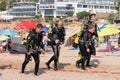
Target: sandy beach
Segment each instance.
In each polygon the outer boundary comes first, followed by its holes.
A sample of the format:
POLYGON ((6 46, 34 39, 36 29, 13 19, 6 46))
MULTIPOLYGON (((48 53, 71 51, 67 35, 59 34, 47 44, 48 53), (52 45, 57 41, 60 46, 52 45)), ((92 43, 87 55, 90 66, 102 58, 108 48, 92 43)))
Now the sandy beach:
MULTIPOLYGON (((103 49, 105 49, 105 44, 101 44, 97 49, 97 54, 96 56, 92 56, 91 63, 91 68, 86 68, 88 69, 84 71, 75 67, 75 61, 77 60, 77 56, 78 50, 71 50, 71 47, 65 47, 64 44, 61 48, 61 51, 59 63, 59 70, 57 71, 52 70, 54 69, 48 70, 46 67, 45 62, 53 55, 52 51, 46 52, 46 54, 45 55, 41 54, 40 57, 40 61, 39 76, 35 76, 33 75, 34 71, 34 60, 30 61, 26 68, 25 74, 20 74, 22 62, 24 61, 24 54, 19 54, 1 53, 0 56, 0 80, 75 80, 73 79, 78 80, 120 80, 120 62, 119 64, 120 56, 120 51, 117 51, 113 53, 104 51, 103 49)), ((53 67, 53 64, 51 64, 51 67, 53 67)))

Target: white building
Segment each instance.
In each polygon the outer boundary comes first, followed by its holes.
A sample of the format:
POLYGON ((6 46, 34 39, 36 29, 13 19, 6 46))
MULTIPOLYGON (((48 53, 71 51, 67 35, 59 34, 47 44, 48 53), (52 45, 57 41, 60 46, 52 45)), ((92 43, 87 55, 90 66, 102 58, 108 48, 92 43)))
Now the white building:
POLYGON ((39 3, 31 2, 25 2, 24 0, 20 2, 15 2, 13 3, 13 7, 8 11, 8 15, 13 16, 16 18, 20 18, 33 17, 39 13, 43 16, 42 17, 48 16, 56 18, 56 17, 60 17, 67 16, 68 11, 69 12, 73 12, 75 17, 76 15, 76 13, 83 11, 91 12, 95 12, 96 14, 96 12, 100 13, 98 12, 107 13, 116 13, 117 11, 115 9, 114 4, 114 0, 39 0, 39 3))
POLYGON ((37 13, 37 6, 35 2, 13 2, 13 7, 9 10, 8 11, 8 15, 13 16, 16 18, 23 18, 34 17, 37 13))
POLYGON ((95 12, 96 14, 96 12, 100 13, 98 12, 107 13, 116 13, 117 11, 115 9, 114 4, 114 0, 40 0, 39 2, 40 6, 39 4, 39 10, 42 16, 42 17, 49 16, 53 16, 54 18, 63 16, 67 16, 67 12, 73 12, 74 14, 75 17, 76 15, 76 13, 83 11, 91 12, 95 12))

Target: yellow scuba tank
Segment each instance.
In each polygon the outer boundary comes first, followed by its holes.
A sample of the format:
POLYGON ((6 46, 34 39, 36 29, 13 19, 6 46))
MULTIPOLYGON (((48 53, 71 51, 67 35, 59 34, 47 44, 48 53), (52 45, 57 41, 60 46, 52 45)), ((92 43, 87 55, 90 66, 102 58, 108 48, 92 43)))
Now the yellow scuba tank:
POLYGON ((74 40, 75 45, 76 44, 79 44, 79 37, 80 37, 82 32, 84 28, 84 25, 81 25, 81 30, 77 35, 74 40))
POLYGON ((80 33, 78 33, 74 40, 74 43, 79 44, 79 39, 80 33))
POLYGON ((29 32, 26 32, 24 35, 22 42, 22 44, 26 43, 27 42, 27 38, 29 34, 29 32))
POLYGON ((47 41, 50 42, 52 41, 48 38, 48 35, 52 32, 52 28, 50 26, 47 33, 47 41))
POLYGON ((78 60, 81 60, 82 56, 82 54, 78 54, 78 60))

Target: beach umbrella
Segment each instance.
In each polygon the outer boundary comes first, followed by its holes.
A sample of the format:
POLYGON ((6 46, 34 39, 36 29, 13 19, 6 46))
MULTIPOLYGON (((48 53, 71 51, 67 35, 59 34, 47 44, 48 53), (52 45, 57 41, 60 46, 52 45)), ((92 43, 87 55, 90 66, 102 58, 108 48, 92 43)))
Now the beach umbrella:
POLYGON ((49 28, 45 27, 47 28, 43 28, 42 31, 47 32, 48 32, 49 28))
POLYGON ((113 24, 108 24, 104 27, 107 28, 115 28, 115 25, 113 24))
POLYGON ((97 30, 101 30, 105 28, 115 28, 115 25, 111 24, 104 24, 97 30))
POLYGON ((115 28, 115 25, 111 24, 104 24, 98 29, 101 30, 105 28, 115 28))
POLYGON ((100 36, 104 36, 109 35, 116 34, 120 32, 120 30, 119 30, 115 28, 105 28, 99 31, 98 32, 99 37, 100 36))
POLYGON ((18 33, 17 33, 13 30, 5 29, 7 30, 2 30, 0 31, 0 35, 5 35, 13 37, 18 36, 19 36, 18 33))
POLYGON ((38 23, 39 22, 31 21, 25 21, 18 24, 18 25, 14 27, 14 30, 27 29, 29 30, 35 28, 38 23))
POLYGON ((100 30, 104 29, 104 27, 105 29, 108 24, 104 24, 98 29, 100 30))
POLYGON ((77 27, 82 25, 78 23, 77 23, 72 23, 68 26, 73 27, 77 27))
POLYGON ((4 41, 8 39, 10 38, 4 35, 0 35, 0 41, 4 41))

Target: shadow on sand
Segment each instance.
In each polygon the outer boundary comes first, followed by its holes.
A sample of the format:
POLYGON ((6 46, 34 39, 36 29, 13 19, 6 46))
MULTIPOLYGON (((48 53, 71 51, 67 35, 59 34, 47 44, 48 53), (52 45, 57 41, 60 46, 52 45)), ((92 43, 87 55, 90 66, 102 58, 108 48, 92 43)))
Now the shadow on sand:
POLYGON ((59 63, 58 65, 58 69, 61 69, 59 70, 66 68, 64 67, 72 64, 69 63, 59 63))
MULTIPOLYGON (((110 50, 102 49, 96 51, 100 52, 110 52, 110 50)), ((114 48, 113 52, 114 51, 119 51, 119 49, 118 48, 114 48)))
POLYGON ((4 65, 0 66, 0 68, 1 70, 8 69, 12 68, 12 65, 10 64, 8 65, 4 65))
POLYGON ((0 78, 2 75, 2 73, 0 73, 0 78))
MULTIPOLYGON (((70 65, 72 64, 68 63, 58 63, 58 68, 59 70, 64 69, 65 66, 70 65)), ((51 69, 54 69, 54 64, 52 64, 51 69)), ((45 67, 44 69, 46 69, 45 67)))
POLYGON ((110 52, 108 50, 104 49, 101 49, 96 51, 100 52, 110 52))
MULTIPOLYGON (((39 76, 40 75, 44 73, 46 72, 44 71, 45 69, 40 68, 38 72, 39 76)), ((23 72, 26 74, 32 74, 30 73, 34 74, 34 70, 33 69, 31 70, 23 72)))
POLYGON ((98 59, 94 59, 90 61, 91 67, 97 68, 98 67, 100 63, 98 59))

